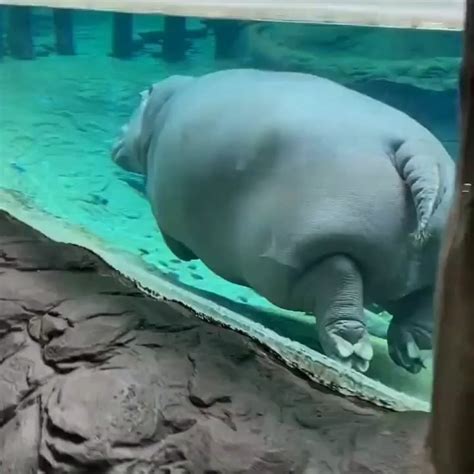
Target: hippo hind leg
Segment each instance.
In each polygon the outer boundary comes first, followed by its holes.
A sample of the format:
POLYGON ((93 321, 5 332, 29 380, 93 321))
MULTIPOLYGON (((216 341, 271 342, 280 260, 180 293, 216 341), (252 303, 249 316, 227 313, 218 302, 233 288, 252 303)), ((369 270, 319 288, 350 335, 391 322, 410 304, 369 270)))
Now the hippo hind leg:
POLYGON ((296 298, 295 303, 306 310, 314 312, 317 320, 317 330, 321 346, 326 355, 344 364, 362 372, 366 372, 373 355, 373 351, 364 319, 363 296, 363 281, 355 262, 345 255, 332 255, 320 261, 314 266, 308 269, 295 286, 292 298, 296 298))
POLYGON ((434 310, 433 305, 433 288, 427 288, 416 292, 415 292, 396 302, 384 305, 387 310, 391 313, 393 317, 389 326, 387 337, 388 350, 391 358, 398 365, 404 368, 409 372, 415 374, 419 372, 425 365, 420 350, 432 350, 432 344, 434 321, 433 314, 434 310))
POLYGON ((183 244, 175 239, 166 234, 162 233, 163 238, 170 251, 179 259, 185 261, 189 261, 197 259, 196 255, 183 244))

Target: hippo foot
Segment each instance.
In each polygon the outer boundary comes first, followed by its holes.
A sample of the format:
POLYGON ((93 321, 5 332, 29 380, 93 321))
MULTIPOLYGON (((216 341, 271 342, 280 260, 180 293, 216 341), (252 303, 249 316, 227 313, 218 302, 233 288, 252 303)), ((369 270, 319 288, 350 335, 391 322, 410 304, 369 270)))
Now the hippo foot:
POLYGON ((373 354, 373 350, 367 329, 362 322, 355 320, 340 320, 318 327, 319 339, 325 354, 330 357, 336 360, 345 366, 363 372, 368 370, 373 354))
POLYGON ((431 331, 412 322, 408 321, 402 322, 393 321, 390 325, 388 330, 387 337, 388 350, 391 358, 398 365, 402 367, 412 374, 416 374, 426 367, 421 350, 432 350, 432 338, 431 331))

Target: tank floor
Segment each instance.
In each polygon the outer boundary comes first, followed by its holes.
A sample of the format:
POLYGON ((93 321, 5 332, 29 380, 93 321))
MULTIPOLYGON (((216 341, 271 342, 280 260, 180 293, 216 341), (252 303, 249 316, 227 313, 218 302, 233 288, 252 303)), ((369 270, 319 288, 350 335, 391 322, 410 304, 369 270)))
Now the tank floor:
POLYGON ((74 246, 52 242, 4 213, 0 213, 0 463, 1 472, 29 473, 106 472, 111 474, 149 472, 236 472, 300 473, 307 472, 374 473, 427 472, 423 447, 428 415, 423 413, 391 413, 335 395, 300 377, 281 365, 246 337, 201 321, 179 305, 149 299, 119 280, 113 271, 90 252, 74 246))

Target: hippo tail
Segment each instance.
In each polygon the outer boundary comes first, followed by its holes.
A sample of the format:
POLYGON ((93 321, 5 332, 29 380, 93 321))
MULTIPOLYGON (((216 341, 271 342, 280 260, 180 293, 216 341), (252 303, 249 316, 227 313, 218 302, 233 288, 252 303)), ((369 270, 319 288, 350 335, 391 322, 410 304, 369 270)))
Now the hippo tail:
POLYGON ((447 166, 445 160, 451 160, 443 148, 441 156, 439 147, 427 146, 427 142, 404 142, 396 148, 393 161, 397 171, 410 190, 416 211, 417 221, 417 226, 412 235, 415 246, 420 247, 426 243, 430 236, 429 230, 432 218, 446 193, 449 178, 447 166))

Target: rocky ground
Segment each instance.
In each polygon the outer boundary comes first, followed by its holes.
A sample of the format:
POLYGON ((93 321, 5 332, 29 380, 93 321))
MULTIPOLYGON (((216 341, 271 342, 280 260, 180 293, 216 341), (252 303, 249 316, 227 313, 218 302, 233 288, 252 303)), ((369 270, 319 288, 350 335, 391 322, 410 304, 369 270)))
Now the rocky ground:
POLYGON ((142 295, 92 254, 80 248, 53 242, 4 214, 0 216, 0 474, 88 473, 133 474, 235 473, 394 474, 427 472, 423 447, 427 418, 423 413, 390 413, 334 395, 289 371, 264 350, 243 336, 198 320, 191 311, 174 303, 154 300, 142 295))

